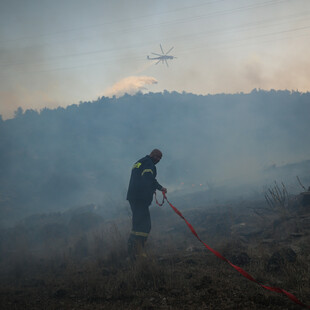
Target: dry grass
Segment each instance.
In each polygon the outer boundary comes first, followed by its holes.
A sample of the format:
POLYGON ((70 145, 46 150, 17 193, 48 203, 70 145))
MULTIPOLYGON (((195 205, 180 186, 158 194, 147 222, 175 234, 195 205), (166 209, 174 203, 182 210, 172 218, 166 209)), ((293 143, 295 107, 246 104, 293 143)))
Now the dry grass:
MULTIPOLYGON (((132 263, 126 260, 127 237, 130 230, 130 224, 128 219, 111 222, 103 222, 88 230, 69 232, 65 235, 47 236, 43 239, 37 240, 38 236, 26 227, 21 227, 6 234, 6 241, 2 240, 2 247, 0 265, 1 278, 0 283, 0 309, 7 309, 239 309, 301 309, 284 296, 264 290, 256 284, 248 281, 226 263, 217 258, 203 247, 194 237, 183 222, 168 208, 153 211, 153 229, 147 245, 149 258, 132 263)), ((283 288, 293 293, 305 302, 310 302, 309 264, 310 260, 309 234, 310 230, 304 229, 304 236, 298 239, 275 242, 263 243, 264 231, 260 234, 244 236, 235 231, 235 226, 242 224, 245 219, 255 220, 246 205, 244 210, 222 208, 221 211, 211 210, 188 210, 183 213, 195 227, 202 238, 213 247, 238 264, 262 283, 283 288), (291 245, 299 249, 295 260, 282 254, 280 261, 276 261, 276 254, 291 245), (270 262, 272 256, 275 261, 272 266, 270 262)), ((256 225, 261 226, 261 221, 256 217, 256 225)), ((286 227, 282 222, 282 230, 286 227)))

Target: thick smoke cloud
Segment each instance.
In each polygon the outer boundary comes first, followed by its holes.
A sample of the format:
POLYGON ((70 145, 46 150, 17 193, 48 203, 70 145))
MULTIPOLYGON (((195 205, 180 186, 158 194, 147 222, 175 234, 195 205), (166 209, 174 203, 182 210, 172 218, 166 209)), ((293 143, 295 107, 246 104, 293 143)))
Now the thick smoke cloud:
POLYGON ((219 198, 233 194, 244 195, 253 191, 258 192, 275 181, 297 184, 296 179, 297 174, 307 187, 309 182, 309 168, 310 150, 308 142, 309 120, 309 93, 282 91, 261 91, 253 90, 250 94, 218 95, 199 96, 186 93, 170 92, 129 95, 118 97, 103 97, 96 100, 53 110, 45 109, 40 112, 18 110, 14 119, 0 121, 0 187, 2 219, 39 212, 47 212, 92 204, 102 210, 105 217, 118 214, 128 206, 125 199, 131 168, 134 162, 149 153, 155 147, 163 151, 163 159, 158 165, 158 181, 169 189, 169 197, 200 191, 205 194, 206 199, 214 196, 215 190, 220 193, 219 198))

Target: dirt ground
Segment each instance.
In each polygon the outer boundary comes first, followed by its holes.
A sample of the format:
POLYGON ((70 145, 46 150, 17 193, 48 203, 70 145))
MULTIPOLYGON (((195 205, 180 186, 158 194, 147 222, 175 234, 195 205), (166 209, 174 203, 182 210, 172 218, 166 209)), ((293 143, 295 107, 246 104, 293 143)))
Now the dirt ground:
MULTIPOLYGON (((182 219, 181 220, 166 203, 165 207, 152 207, 152 231, 147 246, 148 257, 131 262, 127 259, 126 242, 130 228, 129 218, 106 222, 98 222, 92 227, 84 228, 79 231, 76 227, 65 234, 51 234, 51 227, 58 225, 56 231, 60 230, 61 216, 39 219, 35 226, 37 230, 26 224, 1 233, 1 252, 0 309, 164 309, 303 309, 282 294, 267 291, 257 284, 246 279, 226 262, 219 259, 202 245, 192 234, 182 219)), ((310 208, 292 203, 291 207, 284 210, 269 210, 263 201, 242 201, 205 208, 185 209, 181 212, 195 228, 201 239, 236 265, 241 267, 262 284, 281 288, 293 294, 304 303, 310 305, 310 208)))

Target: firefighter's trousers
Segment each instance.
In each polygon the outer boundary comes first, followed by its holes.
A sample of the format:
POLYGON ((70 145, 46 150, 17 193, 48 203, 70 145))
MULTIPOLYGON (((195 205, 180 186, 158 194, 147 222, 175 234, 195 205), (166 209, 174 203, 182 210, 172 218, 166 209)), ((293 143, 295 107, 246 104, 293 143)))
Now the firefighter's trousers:
POLYGON ((138 202, 129 201, 132 212, 132 230, 128 242, 128 248, 129 256, 134 257, 138 255, 143 251, 144 246, 151 228, 151 222, 149 209, 149 205, 138 202))

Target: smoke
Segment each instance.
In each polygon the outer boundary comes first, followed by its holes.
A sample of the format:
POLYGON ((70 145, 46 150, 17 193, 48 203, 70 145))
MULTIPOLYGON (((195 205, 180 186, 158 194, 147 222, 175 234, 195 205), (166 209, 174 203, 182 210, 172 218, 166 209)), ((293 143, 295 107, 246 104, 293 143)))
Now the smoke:
POLYGON ((148 62, 139 67, 135 72, 135 74, 140 74, 147 70, 154 65, 154 64, 153 60, 152 62, 148 62))
MULTIPOLYGON (((4 119, 11 118, 14 116, 14 112, 19 108, 17 107, 21 107, 25 110, 28 109, 32 109, 39 110, 45 107, 54 108, 60 105, 61 99, 58 100, 52 97, 49 93, 44 90, 29 90, 25 88, 21 87, 16 87, 15 91, 0 91, 1 105, 0 113, 4 119)), ((67 105, 70 103, 68 101, 67 105)))
POLYGON ((123 79, 114 84, 113 86, 107 89, 104 93, 104 95, 109 97, 114 96, 119 97, 127 93, 131 95, 135 94, 139 91, 146 90, 145 85, 157 84, 158 82, 155 78, 147 76, 130 76, 128 77, 123 79))

